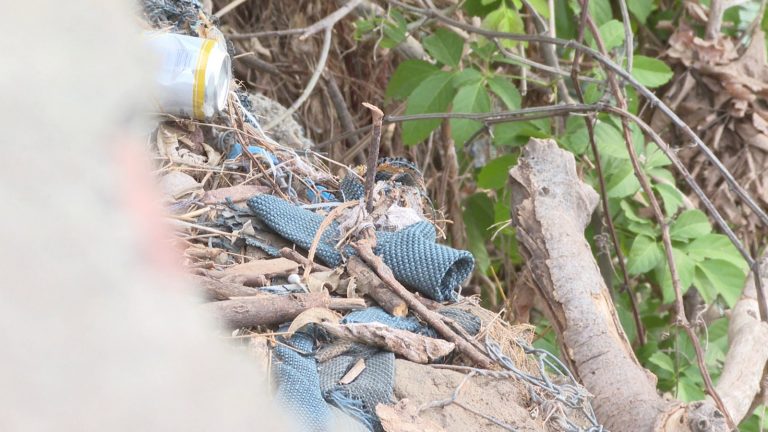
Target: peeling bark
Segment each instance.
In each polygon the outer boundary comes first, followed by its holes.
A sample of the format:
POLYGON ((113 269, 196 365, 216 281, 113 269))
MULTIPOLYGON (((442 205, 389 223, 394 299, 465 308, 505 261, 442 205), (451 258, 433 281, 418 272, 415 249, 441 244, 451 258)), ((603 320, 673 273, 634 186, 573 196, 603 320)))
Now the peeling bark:
POLYGON ((512 217, 522 252, 532 273, 538 295, 545 300, 547 314, 557 333, 567 361, 575 374, 594 396, 593 405, 599 421, 611 431, 726 431, 724 417, 709 400, 686 405, 676 401, 664 401, 655 389, 655 377, 639 364, 621 326, 608 290, 583 233, 599 200, 597 193, 578 178, 573 155, 559 148, 554 141, 532 139, 526 146, 516 166, 510 172, 512 199, 512 217))

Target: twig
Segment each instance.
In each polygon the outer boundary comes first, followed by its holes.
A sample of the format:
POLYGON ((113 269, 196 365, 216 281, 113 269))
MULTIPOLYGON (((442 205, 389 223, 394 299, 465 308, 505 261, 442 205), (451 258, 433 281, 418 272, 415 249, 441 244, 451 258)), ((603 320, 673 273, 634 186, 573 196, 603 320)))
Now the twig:
POLYGON ((223 17, 225 15, 239 6, 247 0, 234 0, 219 10, 214 14, 214 17, 219 18, 223 17))
POLYGON ((324 77, 327 83, 328 94, 333 104, 343 130, 345 133, 353 131, 356 129, 354 121, 346 103, 343 95, 333 75, 325 72, 324 77))
POLYGON ((322 271, 330 271, 331 269, 327 267, 317 263, 312 262, 307 258, 302 255, 298 252, 288 247, 283 247, 279 252, 281 257, 288 259, 297 263, 301 265, 305 268, 312 267, 317 270, 322 271))
POLYGON ((336 23, 352 11, 356 6, 362 2, 362 0, 351 0, 345 4, 334 12, 315 23, 305 28, 303 34, 298 38, 302 41, 321 30, 332 28, 336 23))
POLYGON ((299 28, 295 29, 289 29, 277 30, 254 32, 248 33, 230 34, 225 35, 231 40, 238 40, 254 38, 262 37, 285 36, 300 34, 304 32, 306 28, 299 28))
POLYGON ((238 55, 234 57, 234 60, 240 61, 247 67, 263 72, 268 73, 272 75, 280 75, 281 73, 279 69, 273 65, 260 59, 252 52, 243 52, 242 50, 236 49, 238 55))
POLYGON ((331 25, 325 28, 323 44, 321 54, 318 63, 315 67, 315 71, 303 92, 288 109, 268 123, 263 129, 268 130, 272 129, 294 113, 308 98, 314 89, 325 67, 331 46, 332 34, 333 25, 331 25))
POLYGON ((624 28, 625 42, 625 53, 627 64, 626 70, 631 73, 633 68, 633 52, 634 44, 633 35, 631 27, 630 17, 626 0, 618 0, 622 17, 622 23, 624 28))
POLYGON ((376 169, 380 146, 381 138, 382 120, 384 116, 383 112, 377 107, 364 101, 363 105, 370 110, 372 114, 373 138, 370 144, 367 161, 367 167, 365 179, 366 205, 366 211, 370 214, 373 210, 373 192, 375 180, 376 169))
POLYGON ((707 40, 715 40, 720 34, 720 30, 722 23, 723 13, 727 7, 722 0, 710 0, 709 13, 705 34, 707 40))
POLYGON ((336 23, 350 13, 358 5, 363 1, 361 0, 350 0, 350 1, 332 13, 315 23, 307 27, 292 29, 276 30, 234 34, 227 34, 227 37, 232 40, 250 39, 256 37, 286 36, 300 34, 300 40, 304 40, 308 37, 322 30, 326 30, 333 27, 336 23))

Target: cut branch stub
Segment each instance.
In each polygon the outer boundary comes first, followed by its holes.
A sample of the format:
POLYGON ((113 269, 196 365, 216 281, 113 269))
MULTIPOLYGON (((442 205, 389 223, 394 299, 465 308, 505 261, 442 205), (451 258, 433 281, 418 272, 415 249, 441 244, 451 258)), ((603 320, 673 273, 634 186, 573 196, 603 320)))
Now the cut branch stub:
POLYGON ((655 380, 637 361, 619 321, 613 304, 589 245, 583 233, 598 202, 598 194, 578 178, 573 155, 559 148, 554 141, 533 139, 525 146, 517 165, 510 171, 512 215, 522 252, 534 277, 537 290, 546 305, 546 313, 556 331, 567 361, 575 374, 594 396, 593 404, 599 421, 611 431, 649 431, 696 430, 703 417, 713 432, 726 429, 721 415, 708 400, 683 407, 679 402, 662 400, 655 388, 655 380))

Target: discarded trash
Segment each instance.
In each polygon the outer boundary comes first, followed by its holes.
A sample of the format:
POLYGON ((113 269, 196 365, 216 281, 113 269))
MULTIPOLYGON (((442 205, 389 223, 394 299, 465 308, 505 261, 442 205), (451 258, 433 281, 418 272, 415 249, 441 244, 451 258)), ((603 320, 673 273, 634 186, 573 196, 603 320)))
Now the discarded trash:
POLYGON ((157 103, 161 111, 170 114, 191 117, 202 120, 210 118, 224 110, 226 104, 231 76, 231 61, 227 52, 213 39, 206 39, 170 33, 152 32, 145 35, 147 43, 159 57, 160 65, 156 74, 156 95, 157 103))

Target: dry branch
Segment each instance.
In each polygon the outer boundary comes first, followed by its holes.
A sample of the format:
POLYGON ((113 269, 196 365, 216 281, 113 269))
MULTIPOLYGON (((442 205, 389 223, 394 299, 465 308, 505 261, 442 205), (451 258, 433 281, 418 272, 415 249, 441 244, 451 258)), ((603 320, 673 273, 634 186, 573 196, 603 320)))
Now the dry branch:
POLYGON ((341 325, 326 323, 318 324, 332 336, 337 338, 373 346, 392 352, 414 362, 424 364, 433 362, 451 353, 455 349, 455 344, 443 340, 423 336, 409 331, 396 329, 379 323, 351 324, 341 325))
POLYGON ((306 268, 310 267, 318 271, 330 271, 331 269, 327 267, 317 263, 311 261, 305 257, 295 250, 287 247, 280 249, 279 253, 282 257, 288 259, 297 263, 306 269, 306 268))
POLYGON ((291 321, 302 312, 311 308, 350 309, 365 307, 364 303, 358 299, 332 299, 327 292, 320 293, 277 295, 264 294, 256 297, 242 298, 205 304, 202 307, 221 321, 223 325, 229 328, 264 326, 271 326, 291 321), (346 300, 339 302, 333 300, 346 300))
POLYGON ((655 384, 638 362, 622 329, 607 289, 583 232, 598 201, 598 195, 577 177, 574 156, 558 148, 554 141, 531 139, 517 165, 511 170, 512 216, 516 226, 521 249, 533 274, 539 294, 545 301, 548 315, 558 335, 572 369, 594 396, 594 407, 598 418, 609 430, 657 431, 696 430, 700 419, 705 419, 714 431, 725 430, 723 418, 711 402, 700 402, 686 406, 678 403, 666 401, 657 394, 655 384))
POLYGON ((408 313, 408 307, 404 300, 391 291, 385 283, 364 263, 357 256, 351 256, 347 265, 347 270, 351 275, 355 277, 357 288, 361 293, 369 296, 386 311, 394 316, 405 317, 408 313))
POLYGON ((195 275, 190 275, 191 281, 197 286, 202 289, 206 298, 212 300, 227 300, 233 297, 243 297, 259 295, 262 294, 258 289, 224 281, 213 279, 207 277, 195 275))

